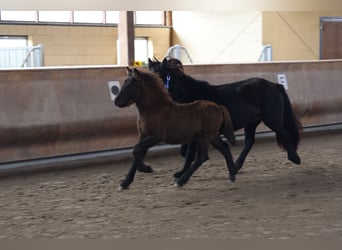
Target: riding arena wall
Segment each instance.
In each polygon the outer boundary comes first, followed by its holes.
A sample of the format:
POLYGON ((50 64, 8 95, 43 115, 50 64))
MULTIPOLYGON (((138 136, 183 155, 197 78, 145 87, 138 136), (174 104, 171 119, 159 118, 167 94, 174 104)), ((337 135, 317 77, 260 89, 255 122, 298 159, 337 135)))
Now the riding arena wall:
MULTIPOLYGON (((134 106, 122 109, 115 107, 111 98, 109 89, 109 82, 118 81, 121 85, 126 76, 126 68, 119 66, 93 66, 89 67, 66 67, 0 70, 0 163, 4 163, 41 158, 86 153, 107 150, 128 148, 133 146, 138 138, 136 123, 137 112, 134 106)), ((282 81, 287 86, 287 92, 293 105, 294 111, 304 126, 311 126, 338 123, 342 122, 342 90, 341 86, 342 72, 342 60, 320 61, 232 64, 186 65, 185 72, 198 79, 206 80, 215 85, 236 81, 252 77, 262 77, 274 82, 282 81)), ((258 131, 268 130, 261 126, 258 131)))

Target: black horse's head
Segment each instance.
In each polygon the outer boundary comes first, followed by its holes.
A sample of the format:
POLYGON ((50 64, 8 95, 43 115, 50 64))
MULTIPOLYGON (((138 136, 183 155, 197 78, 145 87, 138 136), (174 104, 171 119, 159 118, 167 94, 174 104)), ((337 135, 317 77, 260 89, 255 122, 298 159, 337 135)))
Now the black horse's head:
POLYGON ((139 80, 138 82, 136 75, 137 77, 138 72, 135 68, 131 68, 127 67, 127 73, 128 77, 124 82, 122 87, 117 97, 116 97, 114 102, 117 107, 125 107, 130 105, 134 103, 138 100, 140 91, 140 87, 139 80))
POLYGON ((153 60, 149 58, 148 59, 148 69, 153 72, 156 73, 160 74, 161 70, 162 70, 161 67, 161 63, 155 56, 153 60))
POLYGON ((159 74, 163 81, 165 86, 173 99, 177 102, 183 103, 190 102, 188 99, 187 83, 186 79, 188 77, 185 75, 183 65, 181 61, 175 58, 169 57, 165 57, 162 62, 161 62, 155 58, 152 61, 149 57, 148 66, 149 70, 158 74, 159 74))
POLYGON ((173 75, 177 73, 184 73, 183 65, 181 61, 175 58, 169 57, 165 57, 161 63, 158 59, 154 58, 154 60, 148 59, 148 69, 153 72, 159 74, 163 80, 165 80, 167 76, 171 74, 173 75))

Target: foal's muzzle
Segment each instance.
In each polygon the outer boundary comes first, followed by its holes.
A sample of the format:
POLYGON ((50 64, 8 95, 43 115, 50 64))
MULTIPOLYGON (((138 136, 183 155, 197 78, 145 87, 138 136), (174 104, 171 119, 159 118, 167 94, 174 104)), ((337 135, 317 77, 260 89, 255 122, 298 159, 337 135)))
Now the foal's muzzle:
POLYGON ((120 107, 118 108, 126 107, 134 103, 134 101, 132 100, 126 101, 119 99, 121 98, 116 98, 114 101, 115 106, 120 107))

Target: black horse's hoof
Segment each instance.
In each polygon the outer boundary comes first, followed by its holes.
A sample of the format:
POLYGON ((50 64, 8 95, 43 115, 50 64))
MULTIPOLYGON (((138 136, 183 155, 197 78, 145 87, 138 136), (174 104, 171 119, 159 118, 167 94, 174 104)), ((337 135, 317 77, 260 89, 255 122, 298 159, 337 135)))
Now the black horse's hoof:
POLYGON ((176 183, 174 185, 177 187, 181 187, 186 183, 179 182, 178 180, 174 182, 176 183))
POLYGON ((121 190, 127 190, 129 186, 128 186, 121 184, 120 184, 118 189, 121 190))
POLYGON ((151 173, 154 172, 152 168, 152 167, 145 165, 141 166, 139 166, 138 169, 139 172, 147 173, 151 173))
POLYGON ((130 182, 128 182, 124 180, 122 181, 121 182, 119 186, 119 190, 125 190, 129 188, 130 182))
POLYGON ((183 174, 183 172, 175 172, 173 176, 175 179, 176 180, 180 178, 183 174))
POLYGON ((183 178, 175 178, 175 186, 180 187, 184 186, 187 182, 187 180, 183 178))
POLYGON ((236 178, 235 175, 231 175, 230 173, 229 178, 231 182, 235 182, 236 178))

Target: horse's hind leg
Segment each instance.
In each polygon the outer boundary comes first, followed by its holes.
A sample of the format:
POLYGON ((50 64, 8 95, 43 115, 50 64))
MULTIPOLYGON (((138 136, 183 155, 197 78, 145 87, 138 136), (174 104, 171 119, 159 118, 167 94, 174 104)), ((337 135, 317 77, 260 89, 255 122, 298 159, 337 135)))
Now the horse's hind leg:
POLYGON ((283 124, 283 118, 278 116, 283 114, 279 114, 275 115, 275 114, 272 116, 268 116, 272 118, 264 119, 264 123, 276 133, 276 135, 277 139, 287 152, 289 160, 296 164, 300 164, 301 162, 299 155, 298 155, 296 150, 292 143, 290 134, 283 124))
POLYGON ((185 159, 187 151, 188 147, 188 144, 182 144, 180 148, 180 155, 184 157, 185 159))
POLYGON ((248 154, 255 142, 255 137, 256 127, 259 125, 260 121, 256 121, 256 122, 251 123, 245 127, 245 138, 244 145, 243 149, 235 163, 235 167, 237 171, 237 172, 241 169, 246 158, 248 154))
POLYGON ((194 160, 196 151, 196 146, 195 142, 193 142, 189 144, 186 144, 187 147, 185 155, 185 162, 182 170, 179 171, 174 174, 174 176, 176 179, 181 177, 187 170, 191 165, 191 164, 194 160))
POLYGON ((211 144, 223 155, 226 161, 227 166, 229 173, 229 178, 233 183, 235 180, 235 176, 237 172, 230 149, 229 145, 222 141, 220 137, 219 136, 212 140, 211 144))
POLYGON ((291 161, 296 164, 300 164, 301 162, 301 160, 297 152, 292 143, 290 135, 286 129, 285 127, 278 129, 274 129, 274 130, 276 133, 277 139, 280 140, 281 143, 287 152, 288 158, 291 161))
POLYGON ((196 141, 196 158, 194 162, 185 172, 181 177, 176 180, 176 185, 180 187, 187 183, 190 178, 193 174, 202 164, 204 162, 209 159, 208 154, 209 142, 208 144, 207 140, 196 141))

